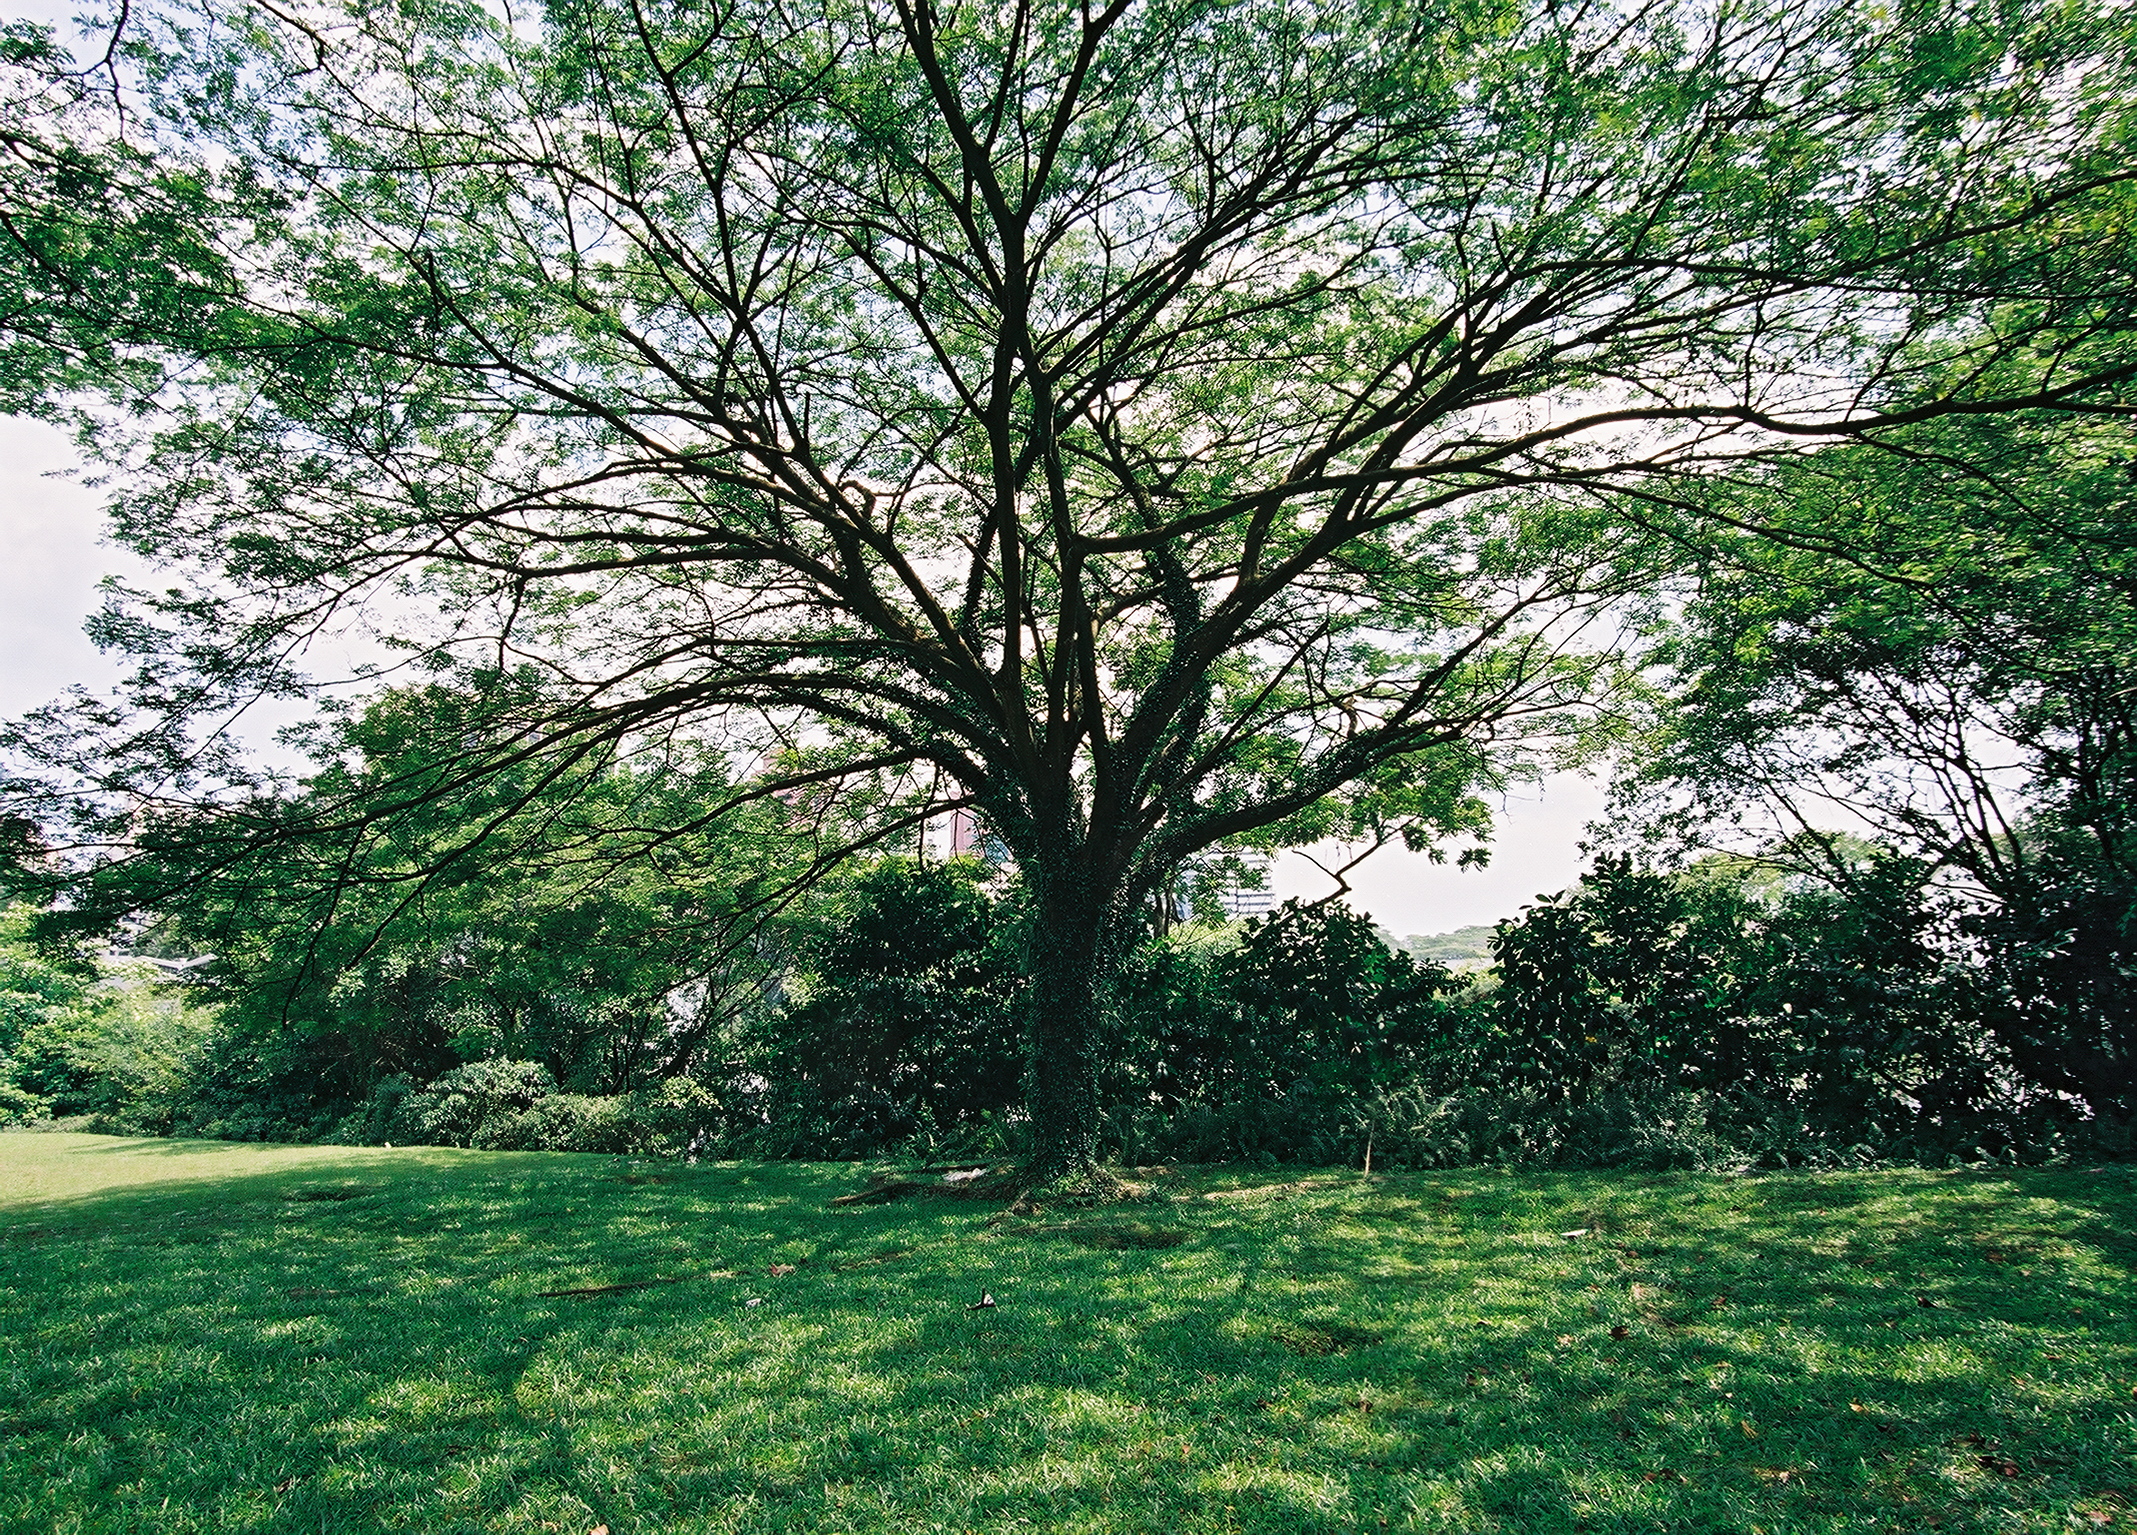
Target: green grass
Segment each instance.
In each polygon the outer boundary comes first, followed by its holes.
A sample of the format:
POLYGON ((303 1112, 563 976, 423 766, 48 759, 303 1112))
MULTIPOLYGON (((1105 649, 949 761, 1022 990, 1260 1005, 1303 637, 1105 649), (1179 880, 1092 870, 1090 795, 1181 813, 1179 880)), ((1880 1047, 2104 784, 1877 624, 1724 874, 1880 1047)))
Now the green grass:
POLYGON ((1625 1530, 2014 1532, 2137 1528, 2137 1189, 2129 1170, 1789 1175, 1737 1180, 1671 1175, 1309 1175, 1185 1169, 1154 1181, 1161 1197, 1125 1207, 1003 1220, 990 1204, 942 1197, 833 1208, 861 1179, 853 1168, 794 1165, 681 1166, 562 1155, 242 1146, 0 1135, 0 1528, 10 1531, 216 1530, 1011 1531, 1625 1530))

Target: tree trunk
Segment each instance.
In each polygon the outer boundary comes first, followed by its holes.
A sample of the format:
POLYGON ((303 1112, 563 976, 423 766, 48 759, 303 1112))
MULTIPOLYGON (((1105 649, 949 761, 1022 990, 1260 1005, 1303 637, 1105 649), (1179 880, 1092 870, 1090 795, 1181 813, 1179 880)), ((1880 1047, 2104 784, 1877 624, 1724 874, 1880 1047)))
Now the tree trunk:
POLYGON ((1029 1104, 1036 1141, 1025 1179, 1030 1186, 1106 1181, 1098 1166, 1098 1136, 1101 1112, 1098 1080, 1109 983, 1106 906, 1079 871, 1063 869, 1040 873, 1032 882, 1037 910, 1027 950, 1032 1067, 1029 1104))

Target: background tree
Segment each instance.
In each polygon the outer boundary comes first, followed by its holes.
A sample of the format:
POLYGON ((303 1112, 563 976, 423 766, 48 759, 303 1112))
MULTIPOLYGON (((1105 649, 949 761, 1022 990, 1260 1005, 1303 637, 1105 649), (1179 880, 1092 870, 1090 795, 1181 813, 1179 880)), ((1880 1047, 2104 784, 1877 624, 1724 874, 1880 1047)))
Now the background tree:
POLYGON ((346 1113, 388 1075, 427 1081, 453 1066, 493 1059, 539 1062, 554 1082, 581 1093, 625 1094, 662 1079, 698 1075, 722 1083, 735 1074, 741 1027, 774 1004, 784 955, 766 922, 797 842, 785 806, 756 800, 736 807, 722 764, 694 756, 583 759, 562 775, 530 763, 465 781, 448 765, 521 708, 534 679, 506 675, 469 691, 434 685, 380 690, 361 709, 310 732, 314 771, 286 795, 252 802, 247 819, 306 828, 318 806, 400 804, 339 836, 291 835, 235 862, 187 816, 145 820, 134 837, 142 855, 123 872, 138 892, 170 891, 154 941, 215 960, 200 977, 225 1003, 221 1055, 209 1097, 271 1099, 294 1127, 315 1127, 346 1113))
POLYGON ((1985 967, 1982 1017, 2030 1077, 2118 1119, 2137 1111, 2137 766, 2137 499, 2126 425, 2081 429, 2019 417, 1943 422, 1909 432, 1900 453, 1835 448, 1710 493, 1761 532, 1712 540, 1695 594, 1660 652, 1675 682, 1657 702, 1651 752, 1620 788, 1623 824, 1673 847, 1758 849, 1822 880, 1858 907, 1889 908, 1892 893, 1851 850, 1869 834, 1972 900, 1967 934, 1985 967))
MULTIPOLYGON (((100 635, 144 654, 137 704, 30 722, 17 743, 94 784, 102 807, 200 799, 234 767, 199 721, 263 690, 302 691, 301 642, 343 622, 373 622, 430 665, 536 666, 550 681, 514 720, 440 766, 460 779, 685 731, 825 803, 862 795, 874 837, 948 804, 974 806, 1015 858, 1033 907, 1027 946, 1037 1176, 1077 1174, 1093 1161, 1109 977, 1146 895, 1200 849, 1301 834, 1336 796, 1419 844, 1475 819, 1467 799, 1495 753, 1612 696, 1614 625, 1652 579, 1658 541, 1634 509, 1706 470, 1793 443, 1878 436, 1948 411, 2108 407, 2132 365, 2094 349, 2029 350, 2042 325, 2080 339, 2112 327, 2129 277, 2129 17, 2111 8, 1685 4, 1625 11, 1484 3, 1302 7, 1275 0, 792 8, 762 0, 667 10, 563 0, 522 21, 451 0, 383 8, 133 12, 124 54, 143 140, 222 199, 235 320, 169 337, 189 366, 102 426, 98 446, 131 466, 116 508, 120 537, 195 580, 105 619, 100 635)), ((312 801, 314 827, 367 825, 368 807, 312 801)), ((265 838, 237 803, 201 835, 265 838)))

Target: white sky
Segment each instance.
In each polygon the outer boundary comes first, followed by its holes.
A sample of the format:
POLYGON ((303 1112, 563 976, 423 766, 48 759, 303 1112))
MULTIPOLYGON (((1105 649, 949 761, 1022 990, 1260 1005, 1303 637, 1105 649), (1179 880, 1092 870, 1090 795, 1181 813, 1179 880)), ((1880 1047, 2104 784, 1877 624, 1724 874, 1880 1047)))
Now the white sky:
POLYGON ((61 475, 75 463, 71 446, 60 432, 39 423, 0 416, 0 717, 15 717, 78 682, 103 691, 118 678, 119 668, 99 653, 82 632, 82 623, 100 604, 96 583, 108 573, 139 574, 139 564, 123 551, 103 546, 100 501, 95 491, 61 475))
MULTIPOLYGON (((149 574, 131 554, 105 544, 99 495, 70 476, 75 457, 63 434, 38 423, 0 416, 0 717, 14 717, 78 683, 103 692, 116 681, 120 670, 82 635, 82 621, 99 606, 97 582, 108 573, 139 581, 149 574)), ((1576 880, 1584 865, 1576 847, 1582 828, 1601 808, 1601 786, 1577 775, 1561 774, 1504 802, 1490 867, 1482 872, 1437 865, 1399 848, 1384 850, 1351 874, 1352 904, 1398 935, 1435 933, 1507 917, 1541 893, 1555 892, 1576 880)), ((1303 858, 1293 855, 1279 862, 1271 881, 1278 896, 1325 894, 1330 883, 1303 858)))
POLYGON ((29 20, 56 27, 62 41, 72 44, 77 40, 76 18, 86 15, 99 15, 103 10, 117 7, 101 7, 90 0, 86 3, 82 0, 0 0, 0 20, 29 20))

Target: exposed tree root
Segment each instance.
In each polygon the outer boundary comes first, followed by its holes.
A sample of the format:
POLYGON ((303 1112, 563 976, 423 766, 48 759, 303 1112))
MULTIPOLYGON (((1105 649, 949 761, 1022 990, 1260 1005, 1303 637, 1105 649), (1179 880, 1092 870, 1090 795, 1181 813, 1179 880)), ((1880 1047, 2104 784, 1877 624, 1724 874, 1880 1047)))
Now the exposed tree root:
POLYGON ((1103 1165, 1091 1161, 1051 1173, 1036 1167, 988 1169, 975 1175, 968 1169, 949 1170, 957 1177, 927 1176, 939 1172, 931 1168, 909 1173, 877 1172, 867 1188, 832 1198, 832 1206, 848 1206, 887 1203, 920 1195, 1005 1202, 1007 1214, 1030 1216, 1050 1207, 1093 1208, 1147 1199, 1154 1192, 1150 1183, 1134 1181, 1103 1165))
POLYGON ((1013 1185, 1015 1196, 1009 1207, 1010 1214, 1033 1214, 1049 1206, 1093 1207, 1127 1202, 1142 1197, 1147 1189, 1094 1162, 1084 1162, 1065 1169, 1028 1168, 1018 1175, 1013 1185))

